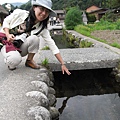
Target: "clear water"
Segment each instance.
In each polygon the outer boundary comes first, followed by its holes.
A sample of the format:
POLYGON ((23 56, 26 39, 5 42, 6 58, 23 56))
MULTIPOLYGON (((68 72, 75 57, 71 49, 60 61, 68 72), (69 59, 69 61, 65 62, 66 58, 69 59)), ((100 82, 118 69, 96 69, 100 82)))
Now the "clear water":
MULTIPOLYGON (((112 70, 113 69, 98 69, 94 70, 87 70, 75 71, 71 71, 72 74, 70 76, 66 75, 62 75, 62 72, 53 72, 54 78, 55 78, 55 82, 54 87, 56 91, 56 96, 57 100, 56 107, 59 110, 60 114, 59 120, 120 120, 120 84, 116 82, 114 77, 110 74, 112 70)), ((63 40, 62 41, 62 37, 55 36, 54 38, 57 45, 60 49, 67 48, 71 48, 67 42, 63 40)))
POLYGON ((119 98, 120 85, 116 82, 114 80, 110 75, 111 70, 109 69, 101 69, 99 70, 93 70, 75 71, 71 71, 72 73, 70 76, 64 75, 63 76, 61 72, 54 72, 55 83, 54 87, 56 91, 56 95, 57 99, 56 108, 59 110, 60 114, 59 120, 120 120, 120 96, 119 98))
POLYGON ((119 99, 118 94, 107 94, 103 95, 99 95, 85 96, 78 95, 73 97, 67 98, 59 98, 57 101, 57 107, 60 113, 60 115, 59 120, 120 120, 120 97, 119 99))

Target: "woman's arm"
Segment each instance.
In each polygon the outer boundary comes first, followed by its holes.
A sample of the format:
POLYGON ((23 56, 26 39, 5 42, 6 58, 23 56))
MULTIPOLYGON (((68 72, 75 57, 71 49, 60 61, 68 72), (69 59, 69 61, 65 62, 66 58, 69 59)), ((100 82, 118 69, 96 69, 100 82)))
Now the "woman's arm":
POLYGON ((55 56, 61 64, 62 73, 64 74, 65 71, 69 76, 71 74, 68 69, 67 69, 63 60, 60 54, 61 53, 57 53, 56 55, 55 53, 55 56))
POLYGON ((69 76, 71 74, 68 69, 67 69, 63 60, 60 54, 59 50, 54 41, 51 37, 49 31, 46 29, 44 29, 41 34, 43 38, 46 42, 52 52, 61 64, 62 73, 64 74, 65 71, 69 76))

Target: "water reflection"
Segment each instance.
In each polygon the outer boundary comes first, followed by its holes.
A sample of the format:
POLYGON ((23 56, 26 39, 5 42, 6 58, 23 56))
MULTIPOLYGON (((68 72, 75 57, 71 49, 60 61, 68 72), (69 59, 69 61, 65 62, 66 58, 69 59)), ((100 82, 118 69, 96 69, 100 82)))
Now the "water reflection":
POLYGON ((61 115, 66 106, 67 102, 70 97, 67 97, 64 101, 63 99, 62 105, 59 109, 58 107, 58 110, 61 115))
POLYGON ((57 102, 56 106, 60 113, 60 115, 59 120, 120 120, 120 100, 118 92, 119 94, 120 92, 120 87, 119 83, 116 82, 114 78, 110 73, 111 73, 112 69, 99 69, 95 70, 71 71, 72 73, 70 76, 66 75, 61 75, 61 72, 54 72, 53 74, 55 79, 55 83, 54 87, 56 91, 57 102))
POLYGON ((59 98, 57 101, 57 106, 58 110, 62 110, 62 114, 60 115, 59 120, 120 120, 120 97, 119 99, 118 94, 106 94, 104 95, 99 95, 85 96, 81 96, 79 95, 74 97, 66 98, 59 98), (63 106, 61 108, 61 102, 63 106))

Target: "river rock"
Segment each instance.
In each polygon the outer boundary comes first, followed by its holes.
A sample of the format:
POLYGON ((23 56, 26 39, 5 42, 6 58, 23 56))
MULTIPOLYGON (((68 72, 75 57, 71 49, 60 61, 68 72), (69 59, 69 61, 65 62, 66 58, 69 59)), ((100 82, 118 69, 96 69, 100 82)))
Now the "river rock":
POLYGON ((49 89, 46 83, 41 81, 32 81, 31 84, 35 86, 37 88, 38 88, 39 91, 43 93, 47 96, 48 95, 48 91, 49 89))
POLYGON ((30 91, 32 92, 27 92, 26 95, 28 97, 34 98, 35 100, 39 101, 39 105, 45 107, 45 108, 49 108, 49 101, 47 97, 41 92, 37 91, 30 91))
POLYGON ((55 95, 51 94, 48 94, 49 105, 51 106, 55 106, 57 100, 56 99, 55 95))
POLYGON ((32 116, 33 118, 33 120, 51 120, 51 116, 49 111, 45 108, 41 106, 35 106, 37 107, 32 107, 28 110, 27 114, 29 115, 27 116, 32 116))
POLYGON ((58 120, 60 114, 58 110, 54 107, 50 107, 50 109, 49 109, 52 119, 53 120, 58 120))

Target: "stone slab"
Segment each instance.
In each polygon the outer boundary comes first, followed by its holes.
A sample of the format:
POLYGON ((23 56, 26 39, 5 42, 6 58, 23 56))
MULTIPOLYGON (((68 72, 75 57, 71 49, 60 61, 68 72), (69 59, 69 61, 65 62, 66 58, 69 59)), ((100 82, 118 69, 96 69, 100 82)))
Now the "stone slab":
MULTIPOLYGON (((65 62, 68 69, 71 70, 80 70, 91 69, 108 68, 112 68, 116 67, 120 59, 120 54, 118 54, 114 52, 109 49, 102 47, 98 47, 100 48, 82 48, 66 49, 60 49, 60 51, 61 55, 65 62)), ((61 71, 61 66, 57 59, 55 57, 50 50, 43 50, 39 53, 38 58, 38 63, 41 64, 45 59, 46 57, 48 60, 50 69, 53 71, 61 71)))

